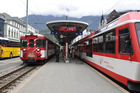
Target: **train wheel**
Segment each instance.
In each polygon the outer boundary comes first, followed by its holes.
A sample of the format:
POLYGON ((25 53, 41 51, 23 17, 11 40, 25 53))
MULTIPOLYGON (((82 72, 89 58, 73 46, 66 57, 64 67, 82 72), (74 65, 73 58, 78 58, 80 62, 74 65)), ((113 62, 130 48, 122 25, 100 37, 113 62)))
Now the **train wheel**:
POLYGON ((13 56, 12 53, 10 53, 10 60, 13 56))

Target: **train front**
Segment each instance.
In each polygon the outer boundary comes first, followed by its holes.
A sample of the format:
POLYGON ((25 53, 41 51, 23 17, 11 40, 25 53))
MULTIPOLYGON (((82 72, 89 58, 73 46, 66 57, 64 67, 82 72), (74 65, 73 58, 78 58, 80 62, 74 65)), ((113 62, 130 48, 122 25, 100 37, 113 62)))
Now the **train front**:
POLYGON ((24 35, 26 36, 21 36, 20 41, 20 59, 25 63, 29 64, 32 63, 30 64, 37 63, 44 63, 44 62, 46 58, 46 54, 45 56, 46 52, 46 38, 44 36, 32 35, 24 35))

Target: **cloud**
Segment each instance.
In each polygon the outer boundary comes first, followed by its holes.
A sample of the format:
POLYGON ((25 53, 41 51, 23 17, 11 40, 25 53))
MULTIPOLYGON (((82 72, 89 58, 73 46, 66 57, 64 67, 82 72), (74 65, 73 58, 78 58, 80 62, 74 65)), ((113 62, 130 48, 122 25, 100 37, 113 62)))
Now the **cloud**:
MULTIPOLYGON (((53 15, 57 16, 66 15, 74 17, 79 17, 89 15, 101 15, 102 13, 107 14, 113 10, 114 9, 119 10, 117 11, 128 10, 140 10, 140 6, 139 8, 140 3, 139 0, 29 0, 29 14, 36 14, 49 15, 53 15)), ((11 16, 15 16, 22 17, 26 15, 26 0, 3 0, 2 2, 1 0, 0 12, 5 12, 11 15, 11 16)))

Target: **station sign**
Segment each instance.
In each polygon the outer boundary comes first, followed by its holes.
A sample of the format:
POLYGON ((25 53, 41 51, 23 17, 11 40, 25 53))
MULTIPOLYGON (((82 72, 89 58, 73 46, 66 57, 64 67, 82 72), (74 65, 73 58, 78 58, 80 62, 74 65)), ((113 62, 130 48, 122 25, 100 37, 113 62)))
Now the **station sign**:
POLYGON ((59 27, 59 31, 76 31, 76 27, 59 27))

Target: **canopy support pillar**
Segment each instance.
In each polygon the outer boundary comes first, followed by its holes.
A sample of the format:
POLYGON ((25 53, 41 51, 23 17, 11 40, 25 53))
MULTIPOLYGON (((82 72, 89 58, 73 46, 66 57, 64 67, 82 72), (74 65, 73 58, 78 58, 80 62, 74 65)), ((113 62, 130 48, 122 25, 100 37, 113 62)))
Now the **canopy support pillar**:
POLYGON ((65 62, 68 63, 69 63, 68 52, 68 42, 66 42, 66 57, 65 62))

